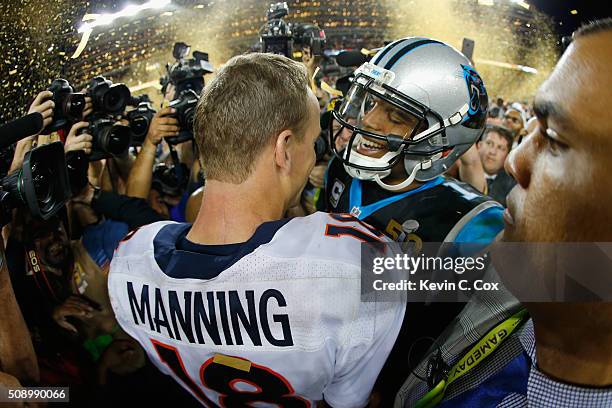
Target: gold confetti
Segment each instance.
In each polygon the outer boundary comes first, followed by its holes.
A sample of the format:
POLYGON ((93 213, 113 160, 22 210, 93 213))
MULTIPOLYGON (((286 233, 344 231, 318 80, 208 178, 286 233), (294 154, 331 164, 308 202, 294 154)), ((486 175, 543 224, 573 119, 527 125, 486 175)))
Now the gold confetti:
MULTIPOLYGON (((82 36, 78 31, 85 15, 110 13, 118 11, 118 1, 55 0, 51 1, 30 0, 0 1, 0 52, 4 59, 4 73, 12 78, 2 83, 3 96, 0 100, 0 124, 23 115, 32 99, 58 76, 66 79, 80 91, 94 75, 103 75, 115 82, 123 82, 130 86, 140 83, 151 83, 150 87, 137 91, 150 94, 155 104, 160 102, 159 77, 165 73, 165 64, 172 61, 172 45, 178 41, 186 42, 194 50, 208 52, 213 66, 218 67, 230 57, 247 51, 258 42, 258 34, 271 0, 173 0, 171 5, 159 10, 151 10, 130 18, 120 19, 109 25, 95 28, 78 58, 70 58, 76 51, 82 36)), ((534 75, 489 65, 477 66, 492 97, 500 95, 507 99, 525 99, 530 97, 557 60, 556 37, 547 18, 532 7, 527 11, 521 8, 521 18, 510 12, 511 1, 495 7, 480 6, 473 0, 334 0, 326 1, 290 0, 288 21, 317 24, 326 31, 329 48, 375 49, 390 40, 409 35, 423 35, 443 40, 460 49, 462 37, 475 39, 475 59, 497 61, 534 67, 539 73, 534 75)))

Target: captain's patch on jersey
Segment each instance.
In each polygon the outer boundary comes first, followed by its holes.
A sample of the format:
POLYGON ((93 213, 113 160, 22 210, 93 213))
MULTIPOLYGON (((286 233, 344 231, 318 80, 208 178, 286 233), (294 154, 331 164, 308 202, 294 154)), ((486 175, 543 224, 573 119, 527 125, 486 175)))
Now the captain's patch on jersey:
POLYGON ((340 180, 336 179, 332 187, 330 197, 330 202, 333 207, 336 208, 340 199, 341 196, 345 188, 345 186, 340 180))

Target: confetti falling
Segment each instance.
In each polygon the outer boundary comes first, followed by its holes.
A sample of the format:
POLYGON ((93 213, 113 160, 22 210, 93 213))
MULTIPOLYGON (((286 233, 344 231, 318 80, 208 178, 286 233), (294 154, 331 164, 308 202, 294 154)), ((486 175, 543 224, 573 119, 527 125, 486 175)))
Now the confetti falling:
POLYGON ((474 56, 475 64, 487 87, 490 97, 500 96, 507 100, 530 101, 534 95, 537 88, 550 73, 558 58, 557 37, 553 32, 551 19, 531 7, 529 11, 511 2, 499 2, 492 6, 484 6, 470 0, 384 0, 387 8, 394 11, 390 16, 389 33, 393 38, 412 35, 429 36, 446 42, 460 50, 464 36, 475 41, 474 56), (539 72, 535 75, 510 69, 486 65, 483 60, 487 60, 524 65, 534 68, 539 72))
MULTIPOLYGON (((32 99, 58 76, 67 79, 78 90, 85 86, 90 78, 98 74, 140 89, 137 93, 148 93, 156 103, 160 98, 158 80, 165 72, 165 63, 173 63, 172 47, 175 42, 184 41, 193 49, 208 52, 215 68, 230 57, 248 50, 258 41, 258 33, 270 2, 259 0, 173 0, 172 4, 159 10, 149 10, 132 17, 121 18, 108 25, 94 29, 81 56, 75 59, 70 59, 82 37, 77 31, 85 14, 112 13, 122 9, 127 4, 141 4, 145 1, 109 0, 0 0, 0 47, 3 62, 1 72, 0 124, 23 115, 32 99)), ((318 1, 288 0, 290 11, 287 21, 314 23, 325 29, 330 48, 371 48, 381 46, 384 41, 407 35, 425 35, 447 41, 460 49, 463 36, 476 40, 474 59, 508 62, 535 67, 539 74, 533 75, 484 65, 478 66, 492 95, 524 99, 531 97, 537 86, 549 72, 557 58, 556 38, 546 17, 537 12, 515 11, 508 8, 477 6, 476 2, 468 0, 442 0, 434 2, 427 0, 342 0, 318 1)))

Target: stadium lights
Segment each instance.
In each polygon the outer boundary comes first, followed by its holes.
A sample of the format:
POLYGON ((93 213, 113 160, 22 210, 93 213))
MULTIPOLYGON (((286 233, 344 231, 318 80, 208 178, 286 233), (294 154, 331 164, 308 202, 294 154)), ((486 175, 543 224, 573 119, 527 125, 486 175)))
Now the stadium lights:
POLYGON ((528 10, 530 7, 530 5, 523 0, 511 0, 511 2, 528 10))
MULTIPOLYGON (((510 3, 512 3, 522 7, 528 10, 530 6, 526 1, 522 0, 510 0, 510 3)), ((494 6, 496 1, 494 0, 478 0, 478 4, 480 5, 487 6, 494 6)))
POLYGON ((140 5, 129 5, 115 13, 101 14, 96 16, 96 18, 81 25, 78 30, 79 33, 83 33, 91 30, 96 27, 110 24, 118 18, 127 17, 131 17, 144 10, 161 8, 171 3, 171 0, 150 0, 140 5))
POLYGON ((505 62, 495 61, 483 59, 476 59, 475 63, 476 62, 480 64, 495 66, 503 68, 511 69, 520 71, 531 74, 537 74, 538 70, 535 68, 518 64, 507 63, 505 62))
POLYGON ((86 22, 80 26, 77 31, 82 34, 81 40, 77 48, 71 58, 74 59, 78 58, 84 50, 91 34, 96 26, 97 27, 110 24, 118 18, 133 16, 144 10, 161 8, 171 3, 171 0, 150 0, 140 5, 128 5, 123 9, 115 13, 101 14, 85 14, 82 20, 86 22))

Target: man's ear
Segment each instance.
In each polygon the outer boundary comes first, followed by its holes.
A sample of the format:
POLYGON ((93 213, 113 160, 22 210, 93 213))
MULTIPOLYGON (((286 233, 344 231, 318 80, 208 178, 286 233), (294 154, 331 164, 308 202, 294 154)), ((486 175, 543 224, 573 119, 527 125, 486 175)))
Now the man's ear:
POLYGON ((482 143, 483 141, 481 140, 483 139, 479 140, 476 144, 477 149, 480 150, 482 143))
POLYGON ((286 171, 289 171, 291 167, 291 153, 289 149, 289 145, 294 142, 294 138, 291 130, 283 130, 277 137, 275 145, 275 164, 282 169, 286 171))

